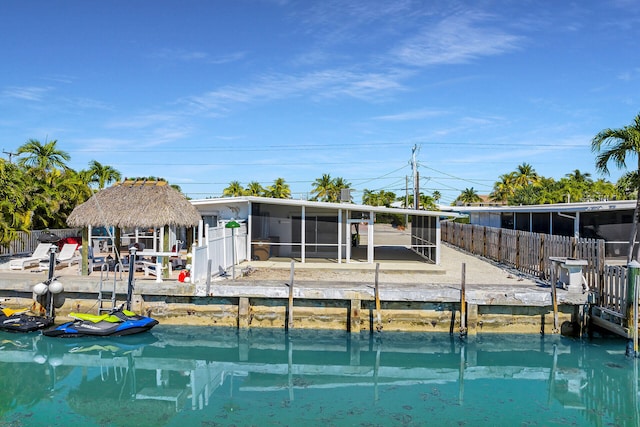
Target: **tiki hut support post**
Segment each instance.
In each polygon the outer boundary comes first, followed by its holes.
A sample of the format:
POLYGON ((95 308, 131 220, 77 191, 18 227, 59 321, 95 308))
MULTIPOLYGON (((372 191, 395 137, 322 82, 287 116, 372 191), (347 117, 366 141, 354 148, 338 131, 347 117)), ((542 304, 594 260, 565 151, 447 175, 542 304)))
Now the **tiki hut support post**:
POLYGON ((88 260, 89 246, 89 227, 83 227, 82 232, 82 246, 81 253, 82 259, 81 272, 84 277, 89 274, 88 260))
MULTIPOLYGON (((169 225, 165 225, 164 228, 163 242, 163 246, 162 251, 165 252, 170 252, 170 229, 169 225)), ((169 268, 168 268, 170 261, 169 257, 162 257, 162 272, 164 280, 169 278, 169 268)))
POLYGON ((120 250, 118 249, 121 247, 122 235, 121 229, 119 227, 115 227, 113 246, 114 250, 116 264, 120 264, 121 262, 120 250))

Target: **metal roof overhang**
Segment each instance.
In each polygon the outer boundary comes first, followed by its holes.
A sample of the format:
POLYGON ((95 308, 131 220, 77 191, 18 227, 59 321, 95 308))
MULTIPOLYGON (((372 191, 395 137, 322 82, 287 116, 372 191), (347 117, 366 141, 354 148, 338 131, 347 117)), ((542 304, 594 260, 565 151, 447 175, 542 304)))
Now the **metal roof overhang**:
POLYGON ((241 197, 228 197, 213 199, 205 199, 191 200, 192 204, 197 207, 214 206, 219 204, 238 203, 258 203, 271 204, 285 206, 308 207, 312 208, 338 210, 340 209, 345 210, 361 212, 387 213, 394 214, 440 217, 444 216, 452 218, 466 217, 466 215, 455 212, 447 211, 434 211, 394 208, 346 203, 336 203, 289 199, 281 199, 252 196, 243 196, 241 197))
POLYGON ((636 204, 636 200, 625 200, 623 201, 593 202, 549 204, 539 205, 503 206, 488 206, 484 207, 472 206, 458 206, 442 207, 443 210, 465 214, 478 213, 520 213, 567 212, 584 212, 601 211, 624 210, 633 210, 636 204))

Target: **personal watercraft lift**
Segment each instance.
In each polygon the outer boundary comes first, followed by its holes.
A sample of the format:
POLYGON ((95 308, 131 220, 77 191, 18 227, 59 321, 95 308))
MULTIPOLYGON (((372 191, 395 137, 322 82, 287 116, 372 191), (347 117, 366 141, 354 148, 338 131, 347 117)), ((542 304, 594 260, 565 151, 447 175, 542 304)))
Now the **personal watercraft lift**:
POLYGON ((135 334, 147 331, 157 325, 158 321, 146 316, 141 316, 130 311, 134 285, 135 260, 136 248, 130 248, 128 284, 127 292, 126 307, 120 307, 103 314, 95 315, 83 313, 69 313, 74 320, 53 328, 43 331, 43 335, 54 337, 107 336, 121 336, 135 334))

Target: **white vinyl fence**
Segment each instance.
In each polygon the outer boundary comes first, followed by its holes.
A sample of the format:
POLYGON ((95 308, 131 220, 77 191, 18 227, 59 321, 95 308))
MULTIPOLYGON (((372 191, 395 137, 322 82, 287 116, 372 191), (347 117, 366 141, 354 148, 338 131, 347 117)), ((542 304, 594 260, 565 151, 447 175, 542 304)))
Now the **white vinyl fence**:
POLYGON ((247 244, 248 238, 246 224, 242 223, 240 228, 230 229, 223 226, 209 227, 205 229, 204 246, 198 246, 193 248, 192 270, 191 275, 193 283, 200 284, 207 281, 207 274, 209 262, 211 262, 211 276, 223 274, 228 271, 233 267, 234 255, 235 251, 235 261, 236 265, 247 260, 247 244))

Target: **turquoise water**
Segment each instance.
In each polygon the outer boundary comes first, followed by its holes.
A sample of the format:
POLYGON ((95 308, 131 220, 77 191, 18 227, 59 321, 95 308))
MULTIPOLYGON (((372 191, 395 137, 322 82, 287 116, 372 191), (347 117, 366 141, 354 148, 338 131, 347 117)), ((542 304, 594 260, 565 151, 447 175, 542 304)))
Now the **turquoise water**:
POLYGON ((640 425, 638 398, 638 360, 624 357, 625 341, 615 339, 579 340, 553 336, 484 335, 462 341, 449 335, 384 333, 380 336, 351 337, 343 332, 295 331, 291 333, 270 330, 239 333, 235 330, 189 327, 158 326, 151 333, 112 339, 60 339, 31 335, 0 334, 0 425, 5 426, 313 426, 466 426, 640 425))

